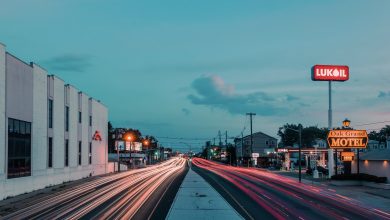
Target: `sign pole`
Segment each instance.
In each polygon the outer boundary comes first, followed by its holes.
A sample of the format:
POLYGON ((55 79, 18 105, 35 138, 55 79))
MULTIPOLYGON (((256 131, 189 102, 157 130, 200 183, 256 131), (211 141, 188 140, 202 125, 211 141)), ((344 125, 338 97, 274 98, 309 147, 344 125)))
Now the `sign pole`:
MULTIPOLYGON (((332 128, 332 93, 331 89, 332 89, 331 81, 328 81, 329 89, 329 102, 328 119, 328 126, 329 132, 332 128)), ((328 149, 328 176, 330 179, 333 174, 334 160, 333 154, 333 150, 332 149, 328 149)))

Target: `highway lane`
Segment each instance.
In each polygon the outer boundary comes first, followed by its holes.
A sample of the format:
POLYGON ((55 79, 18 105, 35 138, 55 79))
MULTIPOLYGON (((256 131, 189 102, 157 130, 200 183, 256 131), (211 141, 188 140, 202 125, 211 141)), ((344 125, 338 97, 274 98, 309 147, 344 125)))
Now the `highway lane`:
MULTIPOLYGON (((74 188, 59 192, 43 200, 32 203, 27 207, 3 217, 3 219, 102 219, 130 219, 137 215, 138 212, 144 204, 154 197, 154 192, 158 190, 162 186, 166 187, 168 183, 173 182, 186 171, 186 160, 181 158, 175 158, 157 165, 142 169, 128 171, 118 174, 105 177, 89 182, 84 183, 74 188)), ((153 209, 147 213, 151 216, 153 213, 153 209)), ((143 215, 142 219, 147 219, 150 217, 143 215)), ((158 206, 159 199, 153 204, 158 206)), ((150 203, 148 208, 154 208, 150 203)), ((158 197, 162 197, 161 192, 158 197)))
POLYGON ((372 207, 365 207, 352 199, 345 197, 326 189, 301 183, 293 179, 268 172, 252 168, 245 168, 228 166, 198 158, 193 158, 193 165, 201 169, 196 170, 209 181, 244 217, 248 219, 257 219, 261 218, 268 219, 390 219, 390 214, 381 211, 372 207), (222 190, 217 188, 223 188, 222 190))

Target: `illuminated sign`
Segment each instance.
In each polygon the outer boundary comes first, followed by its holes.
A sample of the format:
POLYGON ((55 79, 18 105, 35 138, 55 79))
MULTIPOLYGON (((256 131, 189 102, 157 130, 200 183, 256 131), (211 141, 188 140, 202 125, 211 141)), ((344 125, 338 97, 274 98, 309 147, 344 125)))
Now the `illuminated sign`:
POLYGON ((278 151, 276 152, 281 153, 288 152, 288 149, 284 149, 280 148, 276 150, 278 151))
POLYGON ((366 148, 368 142, 368 138, 367 133, 365 130, 332 130, 328 133, 328 137, 327 140, 330 148, 338 148, 342 149, 347 148, 366 148))
POLYGON ((115 141, 115 150, 118 150, 118 146, 119 148, 120 151, 124 151, 125 149, 125 145, 124 141, 115 141))
POLYGON ((341 157, 342 161, 353 161, 355 155, 354 152, 341 152, 341 157))
POLYGON ((252 158, 256 158, 259 157, 259 153, 252 153, 252 158))
POLYGON ((312 67, 312 80, 315 81, 345 81, 349 80, 349 68, 348 66, 330 65, 316 65, 312 67))
POLYGON ((95 131, 94 136, 93 134, 92 140, 98 141, 102 141, 102 139, 101 135, 99 131, 95 131))

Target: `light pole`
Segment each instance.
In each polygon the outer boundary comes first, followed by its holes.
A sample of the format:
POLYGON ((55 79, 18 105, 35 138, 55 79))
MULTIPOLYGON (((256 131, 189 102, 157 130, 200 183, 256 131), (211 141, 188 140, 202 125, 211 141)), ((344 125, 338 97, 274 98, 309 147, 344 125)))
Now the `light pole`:
POLYGON ((118 172, 120 172, 120 160, 119 145, 118 139, 122 137, 122 134, 119 134, 118 130, 116 128, 115 133, 114 135, 113 133, 113 139, 114 139, 117 150, 117 156, 118 168, 118 172))
MULTIPOLYGON (((126 145, 126 141, 128 141, 130 145, 130 157, 128 158, 132 159, 132 155, 131 150, 132 152, 132 145, 131 147, 132 143, 133 137, 131 133, 127 133, 124 137, 125 147, 126 145)), ((135 161, 132 161, 132 166, 134 162, 135 161)))
MULTIPOLYGON (((148 147, 150 142, 149 141, 148 139, 144 139, 142 143, 144 144, 142 145, 147 147, 146 153, 147 151, 148 158, 147 158, 149 161, 150 157, 149 156, 150 152, 149 147, 148 147)), ((145 165, 146 167, 146 162, 145 165)), ((150 164, 150 161, 149 162, 150 164)))
POLYGON ((299 125, 299 130, 294 129, 287 127, 284 128, 290 130, 300 133, 299 134, 299 151, 298 149, 299 155, 298 159, 299 175, 299 181, 301 184, 301 154, 302 138, 302 125, 299 125))
MULTIPOLYGON (((352 167, 352 162, 344 162, 344 173, 351 173, 352 167), (348 163, 348 167, 347 165, 348 163)), ((346 118, 342 123, 343 125, 343 129, 352 130, 354 129, 350 127, 350 125, 351 121, 346 118)), ((357 171, 358 175, 360 172, 360 168, 359 163, 360 165, 359 158, 360 160, 359 155, 360 157, 359 153, 360 149, 357 149, 357 171)), ((351 152, 351 150, 346 150, 347 152, 351 152)))

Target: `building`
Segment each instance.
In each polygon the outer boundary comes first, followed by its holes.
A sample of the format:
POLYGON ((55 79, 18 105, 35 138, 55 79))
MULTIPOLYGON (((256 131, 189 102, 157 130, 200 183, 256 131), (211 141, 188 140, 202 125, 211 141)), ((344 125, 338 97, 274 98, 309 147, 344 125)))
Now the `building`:
POLYGON ((368 151, 382 149, 380 150, 387 149, 388 149, 388 147, 390 140, 387 140, 385 144, 385 142, 381 142, 376 140, 369 140, 367 146, 367 148, 363 151, 368 151))
MULTIPOLYGON (((255 132, 257 133, 253 133, 253 151, 251 152, 251 136, 249 135, 242 138, 236 138, 235 141, 237 159, 242 161, 246 161, 250 158, 252 157, 251 153, 256 153, 259 154, 259 157, 266 157, 269 153, 274 152, 276 147, 277 147, 277 139, 261 132, 255 132)), ((244 163, 246 162, 241 162, 244 163)))
MULTIPOLYGON (((389 184, 390 180, 390 150, 388 149, 376 149, 378 150, 373 150, 363 153, 360 154, 359 161, 359 169, 360 173, 365 173, 381 177, 387 177, 387 181, 389 184)), ((356 157, 355 155, 355 159, 352 163, 352 171, 353 173, 357 173, 357 162, 358 162, 356 157)))
POLYGON ((53 75, 48 75, 46 70, 34 63, 26 63, 5 51, 5 45, 0 44, 0 200, 12 196, 39 189, 49 186, 94 175, 106 173, 107 169, 107 132, 108 110, 104 105, 53 75))

